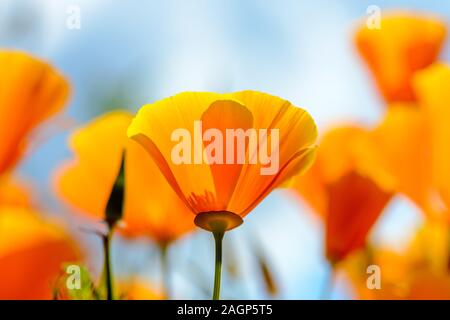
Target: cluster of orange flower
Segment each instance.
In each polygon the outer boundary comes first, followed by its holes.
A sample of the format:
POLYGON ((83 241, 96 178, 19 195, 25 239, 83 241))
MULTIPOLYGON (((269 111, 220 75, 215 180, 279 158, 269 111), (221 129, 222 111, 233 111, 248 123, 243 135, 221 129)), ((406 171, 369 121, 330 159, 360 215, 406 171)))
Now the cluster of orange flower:
MULTIPOLYGON (((239 226, 245 216, 276 187, 288 187, 305 199, 324 221, 326 256, 334 269, 343 268, 363 298, 450 298, 449 241, 450 170, 446 167, 449 159, 450 128, 446 126, 450 96, 444 87, 450 83, 450 66, 435 63, 446 35, 445 25, 433 18, 400 14, 383 18, 381 30, 360 29, 355 38, 358 50, 367 63, 388 106, 385 117, 375 129, 353 126, 335 128, 323 135, 316 153, 317 128, 308 113, 284 100, 264 93, 246 91, 229 94, 197 93, 182 93, 143 107, 135 117, 126 111, 116 111, 100 116, 72 133, 69 144, 75 158, 57 170, 54 179, 55 192, 78 212, 98 221, 104 221, 109 228, 105 236, 105 279, 107 292, 93 288, 94 297, 154 298, 159 297, 140 284, 121 286, 121 293, 113 293, 108 255, 109 239, 114 230, 126 237, 147 236, 164 252, 171 243, 198 227, 213 232, 216 243, 216 271, 213 297, 218 299, 220 290, 221 241, 225 232, 239 226), (271 128, 279 131, 279 171, 274 175, 261 175, 259 163, 226 163, 174 164, 171 160, 173 142, 170 135, 178 128, 192 129, 194 121, 202 121, 203 128, 213 128, 224 134, 227 129, 271 128), (426 223, 407 252, 398 253, 367 244, 367 235, 387 204, 396 193, 406 195, 425 213, 426 223), (383 271, 383 289, 374 291, 366 288, 366 266, 378 264, 383 271), (111 217, 111 209, 115 204, 120 216, 111 217)), ((69 86, 66 80, 49 65, 24 53, 0 50, 0 299, 28 299, 75 298, 56 283, 65 262, 82 263, 83 254, 62 224, 46 219, 29 199, 28 192, 14 177, 14 166, 23 155, 32 131, 41 123, 63 109, 69 94, 69 86)))
MULTIPOLYGON (((105 239, 105 275, 109 274, 109 239, 114 229, 128 237, 148 236, 164 251, 173 241, 198 226, 213 233, 220 245, 224 233, 240 225, 243 218, 272 190, 308 167, 312 162, 315 152, 316 127, 310 116, 304 111, 279 98, 258 92, 246 91, 231 94, 183 93, 143 107, 132 122, 132 115, 124 111, 117 111, 102 116, 74 132, 69 142, 76 158, 60 169, 55 179, 57 193, 81 212, 97 220, 102 220, 108 224, 109 229, 105 239), (280 170, 274 175, 260 175, 261 163, 191 164, 175 164, 171 161, 172 147, 171 134, 178 128, 191 129, 194 121, 202 120, 203 127, 225 131, 229 129, 268 128, 277 129, 280 140, 278 151, 280 170), (110 217, 110 200, 119 205, 117 219, 110 217), (114 193, 118 183, 123 192, 114 193), (123 172, 123 179, 118 179, 123 172)), ((26 118, 30 123, 11 144, 11 150, 5 149, 5 172, 11 168, 20 153, 16 149, 21 146, 32 128, 45 117, 61 108, 67 95, 67 83, 47 65, 22 53, 3 52, 0 62, 7 68, 3 86, 1 106, 5 111, 5 141, 9 133, 7 129, 26 118), (29 109, 37 114, 34 118, 29 109)), ((23 283, 9 277, 7 282, 18 291, 16 295, 2 284, 2 293, 6 297, 28 297, 19 293, 26 292, 32 297, 49 298, 49 276, 57 271, 61 262, 76 259, 75 249, 67 250, 69 240, 58 246, 65 253, 53 252, 31 235, 26 245, 33 250, 34 265, 49 273, 47 277, 31 274, 34 279, 39 279, 42 296, 29 290, 28 278, 23 278, 23 283)), ((6 251, 1 257, 1 274, 7 275, 12 272, 20 278, 23 274, 18 265, 33 266, 22 254, 23 248, 11 246, 2 240, 6 251)), ((2 215, 1 231, 8 229, 8 233, 2 232, 2 236, 9 236, 17 230, 5 223, 21 223, 14 221, 19 217, 16 211, 24 211, 22 204, 17 204, 9 215, 2 215)), ((220 268, 216 273, 215 297, 219 298, 220 268)), ((39 220, 37 215, 30 213, 26 218, 39 220)), ((43 232, 38 224, 32 231, 43 232)), ((52 239, 43 238, 44 245, 52 239)), ((217 258, 222 259, 220 247, 217 258)), ((266 141, 270 141, 271 135, 267 134, 266 141)), ((5 200, 3 206, 10 208, 5 200)), ((108 292, 108 297, 112 298, 112 292, 108 292)))
POLYGON ((436 18, 403 13, 393 13, 382 18, 380 30, 361 27, 355 38, 357 49, 368 66, 386 105, 385 117, 373 129, 357 126, 342 126, 331 130, 323 135, 315 163, 302 179, 298 180, 294 188, 324 220, 326 255, 334 270, 342 268, 353 282, 359 297, 370 299, 383 298, 416 299, 450 299, 450 228, 450 173, 448 165, 450 161, 450 130, 447 122, 450 118, 450 93, 447 88, 450 83, 450 66, 437 61, 446 36, 446 26, 436 18), (386 206, 395 195, 407 196, 423 213, 425 222, 408 248, 401 252, 368 243, 367 236, 386 206), (366 268, 372 264, 380 266, 382 281, 381 290, 370 290, 366 284, 367 275, 366 268))

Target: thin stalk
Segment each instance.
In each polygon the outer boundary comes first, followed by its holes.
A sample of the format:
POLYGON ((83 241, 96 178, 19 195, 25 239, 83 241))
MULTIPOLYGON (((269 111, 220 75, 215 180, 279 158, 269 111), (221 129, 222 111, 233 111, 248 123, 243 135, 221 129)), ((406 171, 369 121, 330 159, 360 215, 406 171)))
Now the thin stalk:
POLYGON ((105 282, 106 288, 107 300, 112 300, 114 299, 113 290, 113 281, 111 264, 110 251, 110 243, 112 234, 112 230, 110 228, 107 234, 103 236, 104 258, 104 262, 105 282))
POLYGON ((330 266, 329 272, 327 273, 323 283, 320 299, 323 300, 329 300, 332 298, 333 288, 334 290, 335 275, 335 271, 333 266, 330 266))
POLYGON ((162 281, 164 293, 166 299, 170 300, 171 294, 170 273, 170 269, 169 271, 170 266, 169 261, 168 248, 167 244, 162 244, 164 245, 160 245, 160 249, 161 269, 162 281))
POLYGON ((212 299, 215 300, 219 300, 220 298, 221 275, 222 259, 222 242, 224 234, 224 232, 213 232, 214 237, 215 241, 215 271, 214 284, 213 295, 212 299))

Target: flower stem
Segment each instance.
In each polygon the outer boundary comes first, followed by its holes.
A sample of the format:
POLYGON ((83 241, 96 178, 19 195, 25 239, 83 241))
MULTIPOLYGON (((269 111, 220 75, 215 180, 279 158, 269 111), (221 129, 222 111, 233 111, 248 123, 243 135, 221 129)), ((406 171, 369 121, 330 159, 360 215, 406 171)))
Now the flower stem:
POLYGON ((330 266, 330 269, 328 273, 327 273, 323 283, 322 288, 320 299, 321 300, 329 300, 331 299, 335 282, 335 274, 333 266, 330 266))
POLYGON ((219 300, 220 296, 221 277, 222 257, 222 241, 224 234, 223 230, 222 232, 213 232, 214 237, 215 241, 215 271, 214 284, 213 295, 212 299, 215 300, 219 300))
POLYGON ((107 234, 103 236, 104 256, 104 264, 105 280, 107 300, 113 300, 113 293, 112 272, 110 254, 110 242, 112 234, 112 230, 110 229, 107 234))
POLYGON ((167 244, 163 244, 165 245, 160 245, 161 270, 161 271, 163 287, 165 298, 169 300, 171 295, 170 284, 170 272, 169 268, 170 268, 168 253, 168 248, 167 244))

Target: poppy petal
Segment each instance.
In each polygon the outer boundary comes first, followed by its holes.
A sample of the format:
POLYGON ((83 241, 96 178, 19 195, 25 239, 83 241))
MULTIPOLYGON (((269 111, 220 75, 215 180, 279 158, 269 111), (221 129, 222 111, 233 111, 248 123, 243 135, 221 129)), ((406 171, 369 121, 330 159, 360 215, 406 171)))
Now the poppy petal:
POLYGON ((22 154, 27 137, 36 126, 60 110, 68 98, 69 88, 67 81, 49 65, 24 53, 12 51, 0 51, 0 115, 0 169, 0 174, 9 169, 15 164, 22 154))
POLYGON ((399 102, 412 102, 416 100, 412 84, 412 78, 415 72, 428 66, 436 60, 443 45, 446 34, 445 24, 436 18, 406 13, 392 13, 383 15, 380 29, 371 29, 365 24, 356 32, 355 41, 358 50, 370 69, 381 92, 386 101, 390 103, 399 102))

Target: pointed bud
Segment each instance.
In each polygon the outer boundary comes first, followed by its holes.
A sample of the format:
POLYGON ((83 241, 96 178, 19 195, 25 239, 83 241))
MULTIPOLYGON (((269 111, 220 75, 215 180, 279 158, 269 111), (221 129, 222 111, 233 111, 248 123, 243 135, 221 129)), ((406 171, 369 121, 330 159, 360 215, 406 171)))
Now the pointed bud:
POLYGON ((123 153, 120 168, 111 192, 107 205, 106 210, 106 221, 109 227, 113 228, 118 221, 121 220, 123 213, 124 196, 125 188, 125 153, 123 153))

